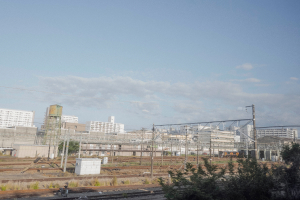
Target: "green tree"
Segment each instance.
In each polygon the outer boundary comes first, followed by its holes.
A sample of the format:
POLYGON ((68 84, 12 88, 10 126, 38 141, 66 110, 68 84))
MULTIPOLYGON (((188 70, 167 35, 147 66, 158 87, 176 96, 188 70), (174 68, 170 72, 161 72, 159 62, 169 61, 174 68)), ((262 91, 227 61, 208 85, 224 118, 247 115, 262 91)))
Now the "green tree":
MULTIPOLYGON (((69 144, 68 155, 69 155, 73 153, 75 153, 79 151, 79 142, 71 140, 70 142, 69 140, 69 144)), ((63 149, 63 140, 59 145, 58 147, 59 151, 61 151, 62 153, 63 149)), ((65 149, 66 147, 67 141, 65 144, 65 149)), ((66 152, 66 149, 65 150, 66 152)))
POLYGON ((283 146, 281 153, 281 155, 285 163, 285 165, 277 166, 278 167, 273 166, 273 173, 276 180, 278 184, 276 184, 277 188, 275 189, 279 192, 276 192, 277 199, 300 199, 300 145, 296 143, 292 143, 292 145, 287 145, 283 146), (284 191, 283 193, 279 191, 284 191))
POLYGON ((263 199, 272 199, 272 191, 274 187, 274 179, 271 172, 272 170, 267 167, 266 164, 259 164, 255 158, 249 158, 247 159, 238 159, 237 162, 238 164, 237 171, 234 171, 234 166, 231 160, 228 164, 229 171, 229 175, 223 183, 224 187, 224 191, 226 198, 224 199, 238 199, 242 200, 263 199))
POLYGON ((292 162, 294 162, 298 160, 300 155, 300 145, 297 143, 292 143, 291 147, 290 145, 286 145, 282 147, 282 150, 280 154, 281 154, 282 158, 286 164, 288 164, 292 162))

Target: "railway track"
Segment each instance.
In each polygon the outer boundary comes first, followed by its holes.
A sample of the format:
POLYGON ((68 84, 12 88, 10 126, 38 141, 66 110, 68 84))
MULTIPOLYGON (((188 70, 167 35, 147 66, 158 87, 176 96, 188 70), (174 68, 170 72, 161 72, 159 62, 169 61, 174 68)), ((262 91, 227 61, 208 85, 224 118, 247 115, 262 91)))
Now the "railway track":
POLYGON ((162 194, 161 190, 157 188, 161 187, 156 184, 150 184, 148 185, 137 185, 107 186, 91 187, 87 187, 69 188, 69 197, 61 197, 57 195, 59 190, 57 189, 49 189, 27 190, 4 191, 0 191, 0 199, 28 198, 32 198, 35 199, 42 196, 45 198, 45 196, 50 197, 51 195, 51 199, 78 199, 84 196, 89 197, 85 199, 118 199, 127 197, 127 198, 151 196, 162 194), (130 191, 128 190, 144 190, 138 192, 130 191), (102 192, 105 191, 105 193, 99 194, 99 192, 102 192), (156 188, 156 190, 157 191, 152 190, 156 188), (88 196, 87 193, 91 193, 88 196), (110 194, 105 194, 109 192, 110 194), (111 194, 113 192, 115 194, 111 194), (80 194, 84 193, 84 195, 80 194))
MULTIPOLYGON (((151 176, 150 172, 149 174, 127 175, 111 175, 93 176, 75 177, 59 177, 43 178, 25 179, 19 179, 15 180, 9 179, 5 180, 1 180, 1 183, 16 182, 18 181, 23 182, 45 182, 66 181, 79 180, 96 179, 94 178, 101 179, 112 179, 113 177, 120 178, 134 178, 151 177, 151 176)), ((165 177, 169 175, 166 173, 154 173, 153 176, 156 177, 165 177)))
MULTIPOLYGON (((101 170, 110 170, 133 169, 150 169, 151 166, 121 166, 119 167, 101 167, 101 170)), ((61 171, 64 169, 60 168, 29 168, 28 171, 42 171, 40 170, 47 171, 61 171)), ((177 169, 181 167, 183 165, 166 165, 164 166, 154 166, 154 169, 164 169, 168 168, 173 169, 177 169)), ((3 168, 5 169, 0 169, 0 172, 13 171, 19 171, 23 168, 3 168)), ((76 168, 67 168, 67 170, 73 170, 76 168)))
MULTIPOLYGON (((102 194, 96 195, 89 195, 83 197, 86 199, 94 199, 103 200, 108 199, 110 200, 115 199, 119 199, 136 198, 134 197, 141 199, 146 199, 143 197, 147 197, 147 199, 154 199, 154 196, 161 195, 165 194, 164 193, 164 192, 160 190, 161 191, 152 191, 136 192, 132 192, 124 193, 101 195, 102 194)), ((66 197, 62 199, 71 200, 82 199, 82 197, 66 197)), ((58 198, 56 199, 60 199, 62 198, 58 198)))

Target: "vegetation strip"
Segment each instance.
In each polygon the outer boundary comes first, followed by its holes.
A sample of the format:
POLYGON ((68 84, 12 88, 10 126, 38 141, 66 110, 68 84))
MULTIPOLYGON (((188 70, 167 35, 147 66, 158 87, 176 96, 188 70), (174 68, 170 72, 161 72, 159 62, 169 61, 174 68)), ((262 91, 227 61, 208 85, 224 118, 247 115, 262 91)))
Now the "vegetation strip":
MULTIPOLYGON (((145 177, 149 177, 152 175, 148 174, 144 174, 142 175, 115 175, 117 176, 112 175, 98 176, 73 177, 65 177, 47 178, 31 179, 27 179, 9 180, 1 180, 0 182, 2 183, 15 182, 22 181, 20 182, 25 182, 48 181, 59 181, 76 180, 81 180, 94 178, 101 179, 117 177, 118 178, 134 178, 145 177)), ((160 177, 162 176, 164 177, 169 175, 167 174, 152 174, 156 177, 160 177)))
MULTIPOLYGON (((87 187, 69 188, 69 193, 75 193, 92 192, 96 192, 105 190, 108 191, 121 190, 119 189, 130 190, 145 188, 148 188, 161 187, 157 184, 149 184, 147 185, 132 185, 112 186, 103 186, 87 187)), ((0 197, 1 199, 6 198, 17 198, 29 196, 31 197, 45 195, 50 195, 59 190, 57 189, 39 189, 35 190, 26 190, 6 191, 0 191, 0 197)))

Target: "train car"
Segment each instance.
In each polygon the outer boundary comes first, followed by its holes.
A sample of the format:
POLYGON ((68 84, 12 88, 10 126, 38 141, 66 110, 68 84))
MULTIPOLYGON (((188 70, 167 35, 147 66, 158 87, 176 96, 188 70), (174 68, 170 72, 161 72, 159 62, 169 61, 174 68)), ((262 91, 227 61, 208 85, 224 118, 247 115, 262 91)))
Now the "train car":
POLYGON ((239 152, 233 151, 220 151, 219 154, 220 157, 238 157, 239 156, 239 152))

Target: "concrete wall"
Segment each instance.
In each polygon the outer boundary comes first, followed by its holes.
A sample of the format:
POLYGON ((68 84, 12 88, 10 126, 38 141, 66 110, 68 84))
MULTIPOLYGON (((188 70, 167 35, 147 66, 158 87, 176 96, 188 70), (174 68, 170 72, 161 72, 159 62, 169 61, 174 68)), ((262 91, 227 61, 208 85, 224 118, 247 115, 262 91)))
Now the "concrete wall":
MULTIPOLYGON (((47 145, 33 145, 19 144, 15 144, 13 147, 14 149, 12 153, 12 156, 20 158, 31 157, 48 157, 49 146, 47 145)), ((50 155, 54 152, 54 148, 52 145, 50 148, 50 155)))
POLYGON ((0 147, 12 147, 14 143, 15 144, 34 144, 36 139, 37 129, 36 127, 16 127, 12 128, 0 128, 0 147))

